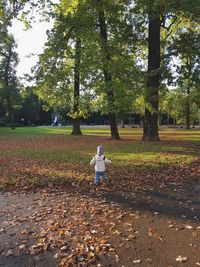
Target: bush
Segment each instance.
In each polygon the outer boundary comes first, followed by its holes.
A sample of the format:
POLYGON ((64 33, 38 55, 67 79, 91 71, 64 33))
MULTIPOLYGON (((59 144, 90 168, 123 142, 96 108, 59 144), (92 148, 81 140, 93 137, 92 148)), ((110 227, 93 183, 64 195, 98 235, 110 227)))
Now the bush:
POLYGON ((7 126, 7 122, 5 117, 1 117, 3 118, 0 118, 0 127, 3 127, 7 126))

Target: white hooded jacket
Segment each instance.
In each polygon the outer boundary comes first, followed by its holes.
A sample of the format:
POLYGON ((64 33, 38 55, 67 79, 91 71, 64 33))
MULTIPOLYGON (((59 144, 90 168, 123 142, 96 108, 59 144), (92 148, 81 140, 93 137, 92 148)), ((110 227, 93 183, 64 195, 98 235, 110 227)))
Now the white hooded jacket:
POLYGON ((92 159, 90 163, 90 165, 95 165, 95 171, 98 172, 96 171, 100 172, 104 172, 105 170, 105 166, 106 164, 110 164, 111 162, 111 160, 110 160, 102 154, 103 155, 100 155, 96 154, 92 159))

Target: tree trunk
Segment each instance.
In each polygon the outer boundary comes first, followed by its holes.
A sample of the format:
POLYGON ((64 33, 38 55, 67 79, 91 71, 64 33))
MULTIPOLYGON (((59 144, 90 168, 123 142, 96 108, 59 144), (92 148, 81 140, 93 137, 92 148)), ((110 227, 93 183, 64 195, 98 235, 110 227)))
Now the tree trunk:
POLYGON ((5 93, 7 104, 7 106, 8 120, 11 125, 11 129, 15 129, 14 119, 13 102, 12 104, 11 94, 12 94, 10 89, 9 86, 9 71, 10 67, 11 59, 12 54, 11 47, 9 47, 9 52, 7 58, 4 75, 4 77, 5 93))
POLYGON ((123 118, 121 121, 121 128, 125 128, 125 123, 123 118))
POLYGON ((81 53, 81 39, 77 37, 76 41, 75 54, 75 58, 74 77, 74 104, 73 111, 74 115, 73 122, 73 129, 71 134, 74 135, 80 135, 82 134, 80 126, 79 109, 79 103, 80 85, 80 71, 81 53))
POLYGON ((151 13, 149 16, 149 28, 148 51, 148 68, 147 87, 147 91, 145 97, 145 101, 146 103, 143 130, 143 136, 142 141, 159 141, 158 124, 158 107, 159 95, 160 75, 159 71, 160 65, 160 29, 161 25, 160 18, 158 15, 152 17, 151 13))
POLYGON ((190 129, 190 98, 189 100, 190 96, 190 89, 188 85, 187 91, 186 104, 185 108, 186 114, 186 129, 190 129))
POLYGON ((168 127, 170 124, 170 116, 171 115, 167 114, 167 121, 168 127))
POLYGON ((174 118, 173 121, 173 125, 174 125, 178 124, 176 122, 176 118, 174 118))
MULTIPOLYGON (((190 129, 190 89, 191 83, 189 80, 189 82, 186 89, 186 104, 185 108, 186 114, 186 129, 190 129)), ((187 63, 186 67, 187 65, 189 79, 192 79, 192 68, 191 57, 190 55, 187 59, 187 63)))
POLYGON ((109 117, 110 123, 111 137, 116 140, 120 139, 117 125, 117 121, 115 111, 115 100, 114 91, 112 85, 112 75, 108 68, 108 67, 111 63, 111 60, 109 52, 107 36, 107 26, 105 21, 105 17, 103 5, 101 0, 97 0, 98 6, 98 16, 100 32, 101 42, 102 57, 103 63, 103 67, 104 79, 106 87, 107 101, 108 99, 109 117))
POLYGON ((14 114, 11 101, 10 97, 8 97, 7 102, 8 117, 8 119, 11 125, 11 129, 13 129, 14 131, 15 127, 14 118, 14 114))
POLYGON ((73 129, 71 135, 82 135, 81 129, 80 126, 80 119, 78 118, 74 118, 73 121, 73 129))

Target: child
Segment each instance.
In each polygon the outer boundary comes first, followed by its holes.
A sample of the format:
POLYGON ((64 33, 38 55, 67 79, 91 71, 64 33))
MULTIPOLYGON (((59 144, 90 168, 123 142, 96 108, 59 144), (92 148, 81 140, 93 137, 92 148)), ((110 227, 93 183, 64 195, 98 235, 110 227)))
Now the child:
POLYGON ((108 158, 104 156, 104 148, 102 146, 98 146, 97 149, 97 153, 93 158, 90 163, 90 165, 95 165, 95 173, 94 184, 97 185, 98 185, 99 181, 99 177, 102 176, 103 180, 104 183, 106 179, 105 169, 105 165, 108 164, 112 163, 111 162, 108 158))

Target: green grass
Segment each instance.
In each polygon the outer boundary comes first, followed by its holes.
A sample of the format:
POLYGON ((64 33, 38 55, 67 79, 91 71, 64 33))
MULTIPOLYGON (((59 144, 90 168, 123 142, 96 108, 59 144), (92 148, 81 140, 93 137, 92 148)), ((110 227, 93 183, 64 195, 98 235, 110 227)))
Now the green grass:
MULTIPOLYGON (((10 140, 19 139, 18 143, 22 142, 22 143, 15 148, 14 147, 2 152, 2 155, 10 157, 17 157, 43 159, 65 162, 87 162, 95 152, 98 141, 94 141, 96 136, 105 137, 109 137, 110 133, 109 128, 83 128, 82 130, 83 134, 79 148, 74 149, 73 144, 75 147, 78 137, 70 136, 71 128, 67 127, 21 127, 14 130, 7 128, 0 128, 0 140, 10 140), (28 140, 36 138, 44 138, 46 135, 55 137, 55 143, 60 139, 54 135, 61 135, 68 136, 67 142, 71 143, 72 147, 62 147, 56 145, 52 147, 51 145, 41 148, 39 146, 35 147, 30 146, 28 147, 23 147, 23 141, 21 140, 28 140), (90 135, 92 139, 91 144, 88 140, 90 135), (87 139, 88 144, 84 145, 87 139)), ((120 134, 122 137, 122 141, 116 142, 114 144, 107 141, 106 145, 106 155, 111 158, 115 162, 120 164, 133 163, 138 164, 141 162, 145 162, 161 164, 174 164, 184 162, 191 162, 198 155, 200 144, 200 131, 195 129, 189 131, 182 129, 164 129, 160 131, 161 140, 166 140, 159 142, 141 142, 142 130, 137 128, 126 128, 124 129, 120 129, 120 134), (128 138, 134 138, 127 143, 122 142, 128 138)), ((104 140, 98 140, 104 143, 104 140)))
MULTIPOLYGON (((4 127, 0 127, 0 138, 5 136, 7 137, 20 136, 24 137, 29 136, 38 137, 38 135, 51 134, 58 134, 67 135, 71 134, 72 128, 70 127, 19 127, 14 130, 4 127)), ((198 129, 192 129, 188 130, 182 129, 165 129, 161 128, 159 132, 161 137, 166 134, 173 137, 174 133, 179 139, 190 140, 198 140, 199 142, 200 136, 200 130, 198 129)), ((110 131, 109 127, 101 128, 87 128, 83 126, 82 127, 82 133, 85 135, 107 136, 110 136, 110 131)), ((119 132, 122 137, 125 136, 137 136, 140 138, 142 135, 142 129, 140 128, 119 128, 119 132)))
POLYGON ((200 130, 196 129, 187 130, 181 129, 161 129, 160 134, 161 142, 141 142, 142 133, 142 129, 132 128, 118 129, 123 140, 117 141, 111 140, 109 128, 82 128, 83 136, 71 136, 70 134, 72 129, 68 127, 21 127, 14 130, 7 128, 0 128, 0 186, 28 185, 44 186, 49 183, 56 184, 67 183, 75 178, 78 180, 90 180, 93 173, 93 168, 89 166, 89 162, 96 152, 96 147, 102 144, 105 148, 105 153, 112 161, 111 171, 117 171, 117 175, 113 174, 112 178, 117 177, 119 172, 119 178, 131 177, 131 171, 137 168, 148 172, 155 171, 158 173, 162 167, 185 166, 186 168, 198 160, 200 151, 200 130), (80 171, 84 168, 83 173, 80 171))
POLYGON ((70 128, 58 127, 23 127, 19 127, 14 130, 11 129, 6 127, 0 127, 0 137, 5 137, 5 134, 7 137, 20 136, 24 137, 29 136, 34 136, 46 134, 70 134, 71 130, 70 128))
POLYGON ((72 151, 66 150, 68 151, 64 150, 61 149, 52 151, 53 150, 45 149, 25 149, 21 148, 23 149, 19 149, 7 151, 3 153, 4 156, 13 157, 20 157, 24 158, 48 160, 63 162, 88 162, 88 158, 91 156, 88 156, 80 151, 76 151, 70 150, 72 151))
MULTIPOLYGON (((30 136, 35 137, 46 134, 53 134, 70 135, 72 131, 72 127, 19 127, 14 130, 4 127, 0 128, 0 138, 5 136, 9 138, 10 137, 12 138, 13 136, 22 137, 30 136)), ((102 136, 110 136, 110 130, 108 127, 102 128, 89 128, 82 126, 82 131, 83 135, 102 136)), ((136 129, 127 128, 123 129, 119 130, 121 136, 127 136, 132 135, 140 137, 142 133, 142 129, 136 129)))

